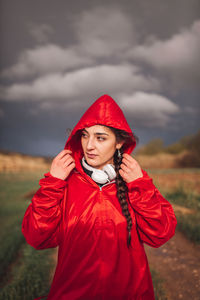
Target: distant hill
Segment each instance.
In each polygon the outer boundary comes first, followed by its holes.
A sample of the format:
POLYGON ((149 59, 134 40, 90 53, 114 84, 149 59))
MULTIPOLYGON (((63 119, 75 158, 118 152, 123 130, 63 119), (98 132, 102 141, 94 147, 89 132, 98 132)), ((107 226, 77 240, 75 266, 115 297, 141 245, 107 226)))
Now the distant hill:
POLYGON ((195 167, 200 167, 200 130, 196 134, 184 137, 177 142, 168 146, 164 146, 162 139, 153 139, 147 144, 139 148, 136 154, 137 159, 142 162, 146 161, 146 165, 157 166, 157 165, 164 168, 168 166, 173 167, 179 168, 190 167, 194 168, 195 167))

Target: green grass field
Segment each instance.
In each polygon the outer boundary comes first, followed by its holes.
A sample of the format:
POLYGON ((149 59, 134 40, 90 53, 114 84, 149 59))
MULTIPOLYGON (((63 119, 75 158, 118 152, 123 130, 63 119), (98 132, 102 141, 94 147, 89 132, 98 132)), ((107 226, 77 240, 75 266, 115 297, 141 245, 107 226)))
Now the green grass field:
POLYGON ((44 175, 36 172, 35 174, 0 174, 0 191, 1 219, 0 223, 1 227, 0 237, 1 241, 0 260, 0 271, 1 281, 0 300, 30 300, 48 293, 49 285, 49 277, 52 267, 52 262, 51 257, 53 249, 37 251, 27 244, 21 232, 21 225, 24 214, 30 200, 25 199, 24 195, 28 192, 38 189, 38 179, 44 175))
MULTIPOLYGON (((0 203, 1 207, 0 216, 0 222, 1 228, 0 237, 1 241, 0 260, 0 269, 1 283, 0 300, 31 300, 40 296, 47 295, 50 286, 50 275, 52 271, 54 262, 52 259, 54 249, 50 249, 37 251, 27 244, 21 232, 21 224, 26 209, 31 199, 26 197, 27 194, 36 191, 39 187, 38 183, 39 179, 43 177, 43 173, 36 173, 4 174, 0 174, 0 203)), ((195 210, 195 215, 191 215, 178 217, 178 228, 184 232, 188 237, 199 243, 200 231, 199 219, 200 217, 200 196, 194 193, 187 193, 183 190, 177 190, 172 193, 166 194, 168 200, 195 210)), ((162 287, 162 282, 155 271, 151 269, 157 300, 166 300, 165 292, 162 287)))
POLYGON ((177 226, 178 230, 184 233, 187 237, 189 239, 197 244, 200 244, 200 195, 195 192, 189 191, 191 192, 186 192, 182 187, 171 193, 166 193, 166 198, 172 203, 192 209, 195 212, 191 214, 178 214, 176 215, 177 219, 177 226))

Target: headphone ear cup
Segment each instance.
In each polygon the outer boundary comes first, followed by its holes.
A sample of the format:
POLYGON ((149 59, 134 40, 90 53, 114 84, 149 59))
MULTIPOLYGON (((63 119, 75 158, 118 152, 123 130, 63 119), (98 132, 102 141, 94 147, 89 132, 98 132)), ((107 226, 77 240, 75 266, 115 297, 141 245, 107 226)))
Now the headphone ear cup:
POLYGON ((116 173, 114 168, 111 164, 107 164, 107 165, 103 167, 103 171, 107 173, 108 175, 108 177, 110 181, 114 179, 116 177, 116 173))
POLYGON ((105 172, 101 170, 95 169, 92 174, 91 177, 94 181, 99 183, 101 184, 105 184, 108 180, 108 176, 105 172))

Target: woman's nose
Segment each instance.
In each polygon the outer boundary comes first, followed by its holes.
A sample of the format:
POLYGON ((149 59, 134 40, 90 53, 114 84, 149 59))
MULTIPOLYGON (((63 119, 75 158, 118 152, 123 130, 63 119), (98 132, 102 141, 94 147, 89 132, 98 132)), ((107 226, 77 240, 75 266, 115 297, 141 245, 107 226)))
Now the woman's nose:
POLYGON ((90 149, 94 149, 95 147, 94 142, 92 138, 89 138, 87 144, 87 149, 89 150, 90 149))

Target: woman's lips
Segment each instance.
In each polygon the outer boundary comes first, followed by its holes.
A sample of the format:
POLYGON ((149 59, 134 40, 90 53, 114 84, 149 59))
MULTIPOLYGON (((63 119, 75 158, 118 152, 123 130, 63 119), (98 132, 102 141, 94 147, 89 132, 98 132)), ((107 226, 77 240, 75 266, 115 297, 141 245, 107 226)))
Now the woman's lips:
POLYGON ((98 155, 86 153, 87 157, 90 158, 94 158, 98 155))

